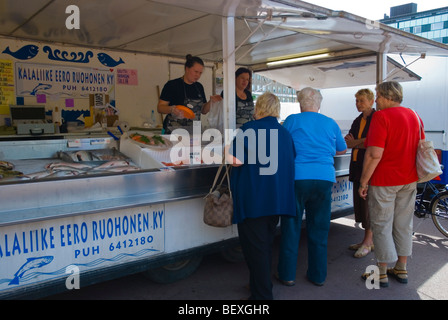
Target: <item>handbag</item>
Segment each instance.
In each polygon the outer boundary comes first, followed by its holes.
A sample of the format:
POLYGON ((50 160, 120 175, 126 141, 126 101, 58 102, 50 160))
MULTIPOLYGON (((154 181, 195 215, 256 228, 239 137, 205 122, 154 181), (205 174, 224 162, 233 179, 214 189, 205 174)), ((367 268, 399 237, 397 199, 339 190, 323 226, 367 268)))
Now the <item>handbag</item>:
POLYGON ((416 159, 416 164, 418 176, 418 183, 426 182, 435 178, 443 173, 439 162, 438 157, 434 149, 433 142, 431 141, 422 140, 421 135, 422 129, 422 125, 420 119, 417 114, 414 110, 412 110, 415 114, 418 120, 419 124, 420 139, 418 145, 416 159))
POLYGON ((230 176, 229 178, 230 165, 222 163, 217 172, 212 186, 209 192, 205 197, 205 202, 203 218, 204 223, 210 226, 217 227, 226 227, 232 225, 233 209, 233 203, 232 194, 230 188, 230 176), (225 172, 218 186, 216 184, 221 172, 225 166, 225 172), (224 178, 227 178, 227 186, 223 186, 224 178))

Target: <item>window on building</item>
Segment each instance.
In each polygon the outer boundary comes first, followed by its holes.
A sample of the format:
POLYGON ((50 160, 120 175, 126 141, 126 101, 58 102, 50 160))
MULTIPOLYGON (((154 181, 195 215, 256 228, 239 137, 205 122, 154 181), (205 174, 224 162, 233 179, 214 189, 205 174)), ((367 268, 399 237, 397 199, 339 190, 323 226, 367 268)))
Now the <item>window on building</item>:
POLYGON ((422 32, 427 32, 431 31, 431 24, 424 24, 426 25, 422 25, 422 32))
POLYGON ((434 30, 442 30, 444 27, 444 23, 442 20, 441 22, 437 22, 433 24, 432 25, 431 29, 434 30))

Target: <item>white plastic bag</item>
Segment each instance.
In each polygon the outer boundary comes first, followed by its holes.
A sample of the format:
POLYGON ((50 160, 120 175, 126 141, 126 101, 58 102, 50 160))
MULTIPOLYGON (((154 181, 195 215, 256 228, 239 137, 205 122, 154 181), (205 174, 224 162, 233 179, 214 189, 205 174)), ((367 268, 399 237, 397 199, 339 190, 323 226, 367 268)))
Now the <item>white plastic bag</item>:
POLYGON ((413 110, 418 120, 419 124, 420 138, 417 151, 416 160, 416 164, 418 176, 418 182, 421 183, 426 182, 435 178, 443 173, 436 153, 433 146, 433 142, 431 141, 422 140, 421 137, 422 125, 418 116, 416 112, 413 110))
POLYGON ((420 140, 418 147, 416 159, 416 163, 417 171, 419 179, 418 182, 421 183, 426 182, 435 178, 443 173, 436 153, 433 147, 433 142, 431 141, 420 140))
POLYGON ((224 127, 223 122, 224 124, 223 113, 223 100, 219 100, 221 101, 213 102, 211 104, 210 111, 208 112, 207 117, 210 128, 215 128, 219 130, 222 134, 224 131, 224 127))

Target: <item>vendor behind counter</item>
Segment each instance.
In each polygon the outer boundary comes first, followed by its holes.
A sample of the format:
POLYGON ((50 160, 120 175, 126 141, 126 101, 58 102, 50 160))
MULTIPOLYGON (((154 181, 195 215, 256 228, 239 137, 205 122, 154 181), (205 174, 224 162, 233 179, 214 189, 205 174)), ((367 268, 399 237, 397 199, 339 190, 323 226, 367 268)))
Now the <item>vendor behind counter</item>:
POLYGON ((174 106, 181 105, 189 107, 195 114, 194 121, 200 121, 201 114, 207 114, 210 110, 211 101, 218 101, 222 99, 219 95, 211 96, 210 101, 207 102, 203 85, 198 81, 203 73, 204 65, 203 61, 198 57, 194 57, 188 54, 184 65, 185 71, 184 75, 180 78, 168 81, 164 86, 161 93, 157 108, 158 112, 167 115, 163 123, 164 134, 169 134, 175 129, 181 127, 192 127, 193 121, 185 117, 183 112, 174 106))

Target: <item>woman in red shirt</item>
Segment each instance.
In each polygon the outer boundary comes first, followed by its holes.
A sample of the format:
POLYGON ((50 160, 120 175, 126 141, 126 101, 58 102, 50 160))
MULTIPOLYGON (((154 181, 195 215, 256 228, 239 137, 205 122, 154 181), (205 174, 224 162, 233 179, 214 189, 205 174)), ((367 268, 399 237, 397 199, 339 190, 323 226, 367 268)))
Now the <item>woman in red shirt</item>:
MULTIPOLYGON (((396 81, 380 83, 376 88, 377 94, 376 102, 378 111, 373 115, 370 127, 365 144, 367 148, 364 160, 363 171, 360 182, 359 195, 364 198, 369 194, 368 203, 376 257, 380 273, 380 286, 388 287, 388 273, 402 283, 407 283, 407 273, 406 268, 407 258, 412 252, 413 211, 418 177, 415 163, 417 148, 419 140, 419 123, 415 114, 412 110, 401 106, 403 95, 401 85, 396 81), (395 268, 387 269, 387 264, 396 262, 395 268)), ((368 274, 364 274, 362 278, 367 278, 368 274)))

